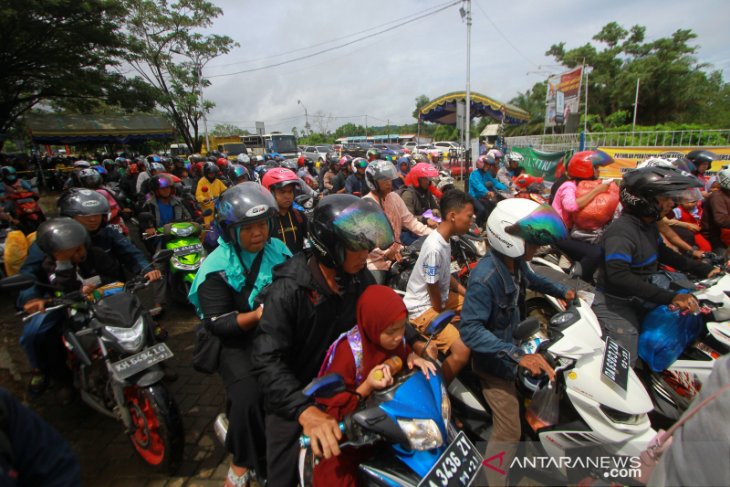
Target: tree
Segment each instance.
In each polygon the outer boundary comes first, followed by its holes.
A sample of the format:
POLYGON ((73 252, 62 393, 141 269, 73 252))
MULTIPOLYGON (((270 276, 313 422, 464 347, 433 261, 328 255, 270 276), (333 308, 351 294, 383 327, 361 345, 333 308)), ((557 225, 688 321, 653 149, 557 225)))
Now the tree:
POLYGON ((199 132, 199 123, 202 116, 214 106, 212 102, 201 99, 200 92, 211 83, 202 76, 203 67, 211 60, 228 52, 236 43, 227 36, 199 34, 196 30, 212 26, 213 19, 223 14, 221 9, 206 0, 178 0, 173 2, 145 0, 122 0, 127 10, 126 20, 128 53, 125 58, 134 68, 156 91, 158 104, 167 114, 190 150, 196 151, 200 150, 201 140, 199 132))
MULTIPOLYGON (((609 115, 623 112, 633 113, 633 108, 637 79, 641 79, 637 123, 647 125, 668 122, 694 122, 712 119, 727 122, 730 118, 727 106, 727 83, 723 82, 721 72, 707 72, 708 66, 697 63, 694 55, 699 47, 691 45, 698 35, 687 29, 678 29, 669 37, 646 42, 645 37, 646 27, 636 25, 627 30, 614 21, 603 27, 593 39, 599 46, 589 43, 566 51, 564 42, 551 46, 547 53, 566 66, 572 68, 584 62, 593 68, 589 76, 589 113, 598 115, 604 123, 609 115)), ((616 122, 620 118, 617 114, 611 122, 616 122)))
POLYGON ((320 110, 313 115, 314 120, 314 124, 316 128, 316 132, 325 135, 329 133, 329 124, 335 119, 330 112, 329 116, 320 110))
POLYGON ((120 103, 132 108, 136 106, 135 99, 123 96, 124 89, 134 84, 109 70, 123 50, 123 39, 118 28, 122 23, 124 9, 118 0, 5 0, 0 8, 0 133, 8 132, 18 118, 40 102, 66 101, 70 104, 109 98, 111 104, 120 103))
POLYGON ((209 133, 210 136, 222 137, 227 136, 249 135, 248 131, 237 126, 232 124, 217 124, 209 133))
POLYGON ((412 114, 413 117, 417 119, 419 118, 419 113, 420 109, 427 105, 429 102, 430 104, 430 99, 425 95, 419 95, 415 100, 416 107, 412 114))
POLYGON ((533 134, 542 132, 544 121, 547 90, 547 82, 535 83, 532 88, 521 93, 509 101, 509 103, 525 110, 530 114, 530 121, 526 124, 520 125, 513 127, 507 127, 505 132, 509 135, 518 135, 533 134))

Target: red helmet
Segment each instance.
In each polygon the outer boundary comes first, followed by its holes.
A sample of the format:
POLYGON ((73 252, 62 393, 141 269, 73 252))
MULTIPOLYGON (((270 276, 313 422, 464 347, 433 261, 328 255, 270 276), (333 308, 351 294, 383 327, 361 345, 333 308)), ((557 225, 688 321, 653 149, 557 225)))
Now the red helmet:
POLYGON ((574 154, 571 158, 568 164, 567 171, 571 179, 591 179, 595 176, 594 171, 593 158, 595 151, 582 151, 574 154))
POLYGON ((410 186, 418 186, 419 178, 433 178, 438 177, 438 171, 435 167, 428 163, 421 162, 414 165, 411 169, 406 177, 406 184, 410 186))
POLYGON ((303 167, 305 164, 305 158, 302 154, 297 160, 298 167, 303 167))
POLYGON ((228 166, 228 162, 230 162, 225 158, 221 157, 217 159, 216 163, 221 170, 223 170, 228 166))
POLYGON ((290 184, 300 184, 300 180, 294 172, 286 168, 278 167, 270 169, 266 172, 262 180, 262 185, 270 191, 281 188, 290 184))

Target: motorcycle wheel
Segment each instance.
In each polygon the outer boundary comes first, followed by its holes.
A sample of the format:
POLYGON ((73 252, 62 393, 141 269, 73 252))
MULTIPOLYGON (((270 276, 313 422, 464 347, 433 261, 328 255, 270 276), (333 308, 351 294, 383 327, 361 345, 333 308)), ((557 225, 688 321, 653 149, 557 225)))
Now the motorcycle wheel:
POLYGON ((556 310, 552 306, 549 301, 543 298, 538 297, 529 299, 525 303, 525 318, 536 316, 540 322, 541 330, 545 333, 547 333, 550 319, 556 314, 556 310))
POLYGON ((184 443, 184 428, 177 404, 167 389, 163 384, 158 383, 145 388, 141 388, 134 386, 126 389, 125 394, 127 401, 127 407, 131 415, 134 430, 129 435, 130 440, 136 451, 143 461, 157 470, 164 471, 171 474, 177 470, 182 460, 184 443))

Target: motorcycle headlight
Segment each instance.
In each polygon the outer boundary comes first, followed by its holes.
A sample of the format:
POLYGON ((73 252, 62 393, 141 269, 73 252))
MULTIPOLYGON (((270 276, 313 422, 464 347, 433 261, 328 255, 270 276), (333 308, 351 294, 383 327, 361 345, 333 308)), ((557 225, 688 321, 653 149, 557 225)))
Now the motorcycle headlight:
POLYGON ((569 311, 564 312, 556 314, 550 320, 550 324, 554 326, 560 326, 568 324, 576 320, 576 315, 569 311))
POLYGON ((437 448, 443 444, 443 438, 440 430, 436 422, 431 419, 414 419, 412 420, 398 419, 398 425, 405 434, 409 441, 411 449, 419 451, 437 448))
POLYGON ((130 353, 134 353, 138 351, 142 345, 144 340, 144 323, 143 318, 141 315, 131 328, 123 328, 119 327, 105 326, 105 330, 114 338, 122 349, 130 353))
POLYGON ((450 401, 448 396, 448 392, 445 386, 442 381, 441 386, 441 396, 442 400, 441 405, 442 418, 444 423, 444 425, 448 425, 450 421, 451 413, 451 406, 450 401))

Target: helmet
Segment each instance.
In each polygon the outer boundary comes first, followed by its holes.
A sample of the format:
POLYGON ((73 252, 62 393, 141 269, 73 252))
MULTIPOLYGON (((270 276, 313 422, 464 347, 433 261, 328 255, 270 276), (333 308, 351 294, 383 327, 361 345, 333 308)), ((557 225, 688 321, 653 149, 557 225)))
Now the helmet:
POLYGON ((91 189, 79 188, 71 188, 65 192, 60 196, 57 204, 60 215, 66 217, 85 216, 100 215, 104 216, 104 224, 110 210, 110 206, 108 200, 100 193, 91 189))
POLYGON ((82 160, 78 160, 73 163, 73 167, 80 169, 89 168, 91 167, 91 165, 88 161, 82 160))
POLYGON ((510 163, 514 162, 518 164, 524 162, 524 157, 520 154, 516 152, 511 152, 506 155, 507 162, 510 163))
POLYGON ((221 157, 219 158, 218 158, 216 162, 217 166, 221 169, 225 169, 228 165, 228 160, 225 158, 221 157))
POLYGON ((204 177, 208 178, 210 174, 213 178, 217 178, 220 173, 220 169, 219 168, 216 164, 210 163, 206 163, 203 169, 203 173, 204 177))
POLYGON ((296 173, 297 172, 299 168, 298 161, 297 159, 286 159, 281 163, 281 167, 284 168, 288 169, 296 173))
POLYGON ((80 171, 78 175, 78 180, 81 186, 91 189, 96 189, 100 187, 102 183, 102 178, 99 172, 96 171, 92 168, 88 168, 80 171))
POLYGON ((83 225, 74 219, 66 217, 58 217, 43 222, 38 228, 36 237, 36 241, 40 249, 47 255, 52 255, 54 252, 72 249, 81 245, 86 244, 89 240, 89 236, 87 231, 83 225))
POLYGON ((197 154, 192 154, 189 158, 190 162, 193 163, 203 162, 206 160, 205 157, 200 154, 199 154, 195 153, 197 154))
POLYGON ((730 190, 730 168, 721 170, 718 174, 717 179, 720 187, 726 190, 730 190))
POLYGON ((117 167, 126 168, 128 164, 128 160, 126 158, 122 157, 117 157, 114 161, 117 166, 117 167))
POLYGON ((668 160, 663 158, 657 157, 654 157, 638 162, 635 169, 640 169, 646 167, 666 167, 670 168, 674 167, 672 163, 668 160))
POLYGON ((248 181, 249 177, 248 170, 244 166, 240 164, 231 164, 228 170, 229 178, 234 182, 245 177, 248 181))
POLYGON ((101 165, 95 164, 96 165, 92 165, 91 168, 92 169, 99 173, 100 175, 104 175, 108 174, 108 173, 105 167, 101 165))
POLYGON ((224 191, 219 198, 215 206, 215 222, 221 237, 226 242, 238 242, 234 231, 241 226, 249 224, 259 220, 271 218, 277 211, 278 206, 271 193, 255 182, 243 182, 224 191))
POLYGON ((376 160, 381 159, 380 151, 378 149, 372 148, 366 152, 366 157, 368 161, 372 161, 376 160))
POLYGON ((261 155, 257 155, 252 159, 258 164, 263 163, 265 160, 263 156, 261 155))
POLYGON ((497 149, 490 149, 486 154, 486 163, 491 164, 496 164, 503 156, 503 152, 497 149))
POLYGON ((718 156, 714 153, 710 151, 706 150, 693 150, 686 155, 685 158, 690 161, 694 164, 695 168, 700 164, 705 163, 711 165, 713 161, 718 159, 718 156))
POLYGON ((659 167, 646 167, 629 172, 624 177, 620 189, 620 202, 627 212, 640 217, 649 217, 657 220, 661 219, 661 211, 654 197, 660 196, 679 197, 687 188, 702 187, 701 182, 690 174, 673 168, 659 167))
POLYGON ((343 167, 347 167, 350 163, 352 161, 352 157, 348 155, 344 155, 339 159, 338 164, 341 168, 343 167))
POLYGON ((371 251, 376 247, 384 250, 391 246, 394 241, 394 236, 392 228, 387 218, 380 207, 373 201, 369 199, 362 199, 352 195, 340 194, 334 194, 323 198, 313 212, 309 235, 315 253, 322 264, 331 268, 337 268, 343 264, 345 256, 345 248, 355 251, 366 250, 371 251))
POLYGON ((573 155, 570 160, 567 167, 567 172, 571 179, 591 179, 595 176, 593 160, 593 155, 594 151, 581 151, 583 152, 578 152, 573 155))
POLYGON ((5 181, 6 180, 11 183, 15 182, 17 178, 16 170, 14 167, 10 166, 5 166, 1 168, 2 177, 5 181))
POLYGON ((414 166, 410 169, 409 175, 415 183, 418 179, 423 178, 433 178, 438 177, 439 174, 437 169, 432 165, 428 163, 423 162, 419 162, 414 166))
POLYGON ((366 168, 368 165, 368 161, 361 157, 359 157, 352 160, 353 170, 357 169, 358 168, 366 168))
POLYGON ((514 258, 525 255, 525 244, 548 245, 568 237, 568 233, 562 219, 552 207, 546 204, 539 204, 531 200, 522 198, 514 198, 500 201, 490 215, 487 221, 487 236, 490 247, 501 254, 514 258))
POLYGON ((336 151, 329 151, 326 155, 326 159, 329 164, 336 164, 338 163, 340 158, 338 152, 336 151))
POLYGON ((300 180, 294 171, 287 168, 282 167, 280 168, 272 168, 264 174, 261 184, 268 190, 273 192, 275 190, 291 184, 300 184, 300 180))
POLYGON ((164 165, 158 162, 153 162, 149 164, 149 170, 150 172, 155 171, 158 173, 165 172, 166 169, 165 169, 164 165))
POLYGON ((249 156, 246 154, 242 152, 237 155, 237 162, 240 164, 248 164, 250 161, 251 160, 249 156))
POLYGON ((115 162, 111 159, 104 159, 102 162, 102 166, 105 168, 110 169, 115 165, 115 162))
POLYGON ((371 191, 376 191, 379 189, 375 181, 384 180, 392 181, 398 177, 395 166, 391 162, 383 160, 373 160, 366 169, 365 174, 365 180, 368 187, 371 191))
POLYGON ((146 158, 149 163, 158 162, 158 163, 160 162, 160 158, 159 155, 155 154, 154 154, 147 156, 147 158, 146 158))
POLYGON ((172 188, 174 192, 174 181, 166 174, 159 174, 154 176, 150 180, 150 187, 153 192, 156 192, 160 189, 167 188, 172 188))

